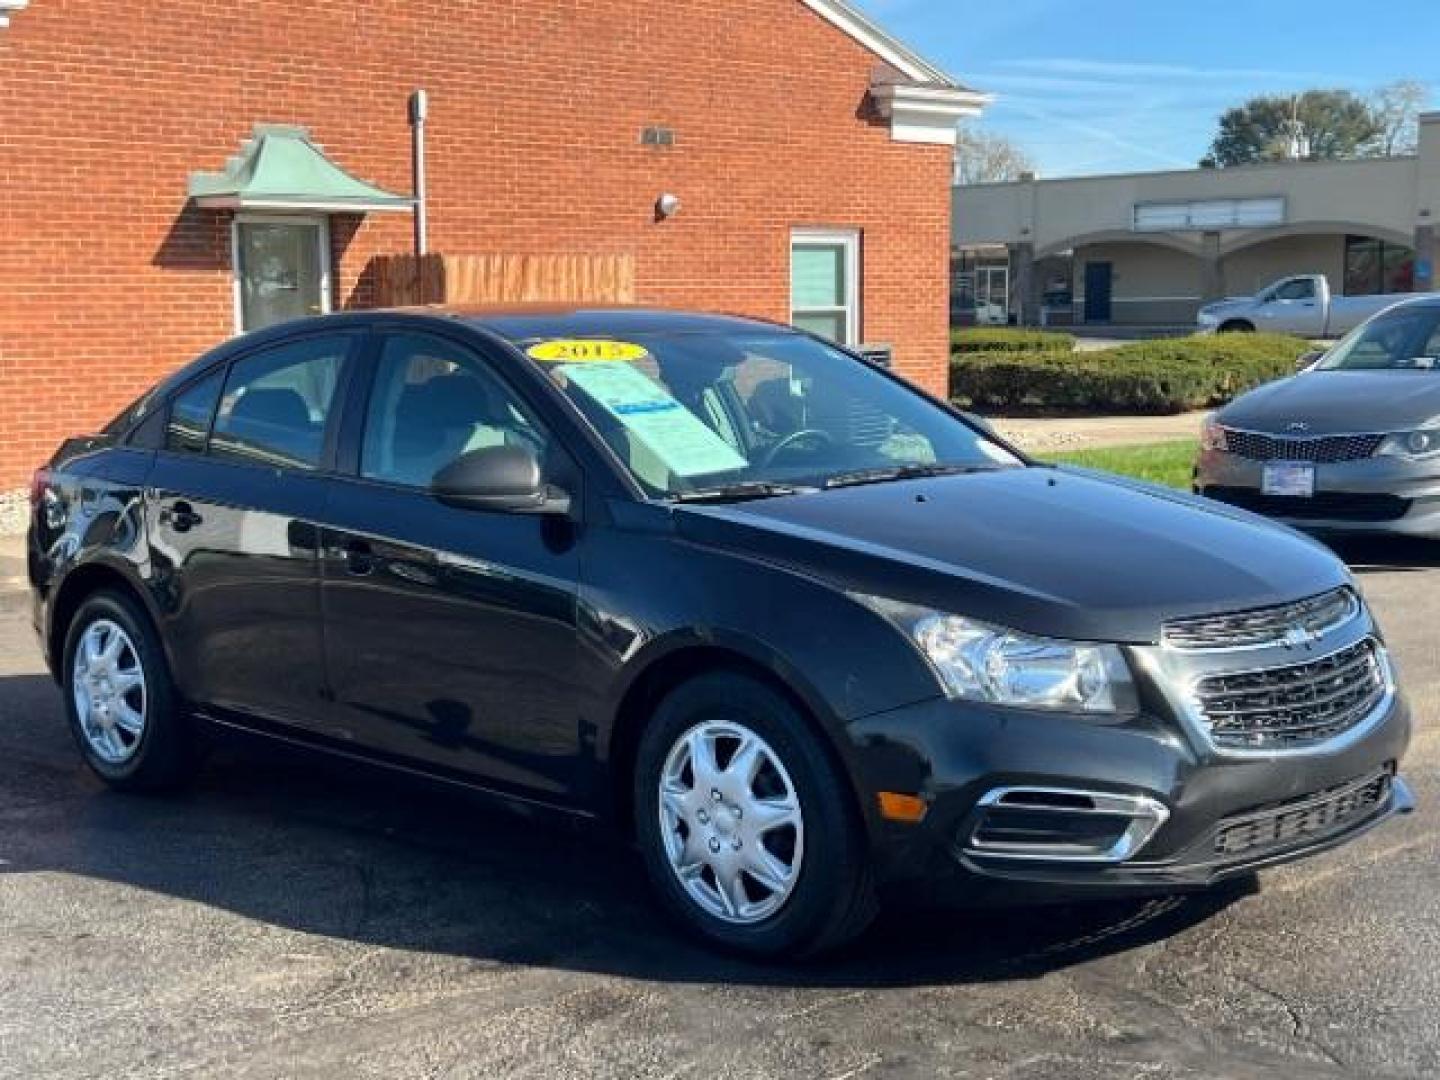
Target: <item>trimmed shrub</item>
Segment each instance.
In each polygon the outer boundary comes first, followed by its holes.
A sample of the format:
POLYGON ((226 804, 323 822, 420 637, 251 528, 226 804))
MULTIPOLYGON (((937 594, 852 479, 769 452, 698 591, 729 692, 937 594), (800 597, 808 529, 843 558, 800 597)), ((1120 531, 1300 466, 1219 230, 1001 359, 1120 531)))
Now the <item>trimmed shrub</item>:
POLYGON ((1074 348, 1075 340, 1071 334, 1031 329, 998 327, 975 327, 951 331, 951 354, 979 352, 1044 351, 1054 350, 1067 351, 1074 348))
POLYGON ((1293 372, 1296 359, 1312 347, 1306 341, 1277 335, 1230 335, 1213 337, 1144 341, 1092 352, 1043 351, 1031 352, 996 351, 961 354, 951 360, 951 396, 960 407, 996 412, 1038 412, 1070 414, 1168 414, 1222 405, 1250 388, 1293 372))

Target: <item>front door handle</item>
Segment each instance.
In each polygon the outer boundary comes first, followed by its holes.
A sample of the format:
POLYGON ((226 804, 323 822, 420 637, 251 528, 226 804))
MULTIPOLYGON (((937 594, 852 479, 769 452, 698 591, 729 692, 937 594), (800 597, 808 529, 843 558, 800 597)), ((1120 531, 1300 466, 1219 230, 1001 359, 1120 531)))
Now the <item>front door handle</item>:
POLYGON ((345 541, 341 548, 341 553, 348 573, 357 576, 366 576, 373 572, 376 564, 376 559, 373 548, 368 541, 356 538, 345 541))
POLYGON ((174 531, 183 533, 198 525, 203 524, 203 517, 195 512, 189 503, 180 501, 161 509, 159 517, 161 524, 169 525, 174 531))

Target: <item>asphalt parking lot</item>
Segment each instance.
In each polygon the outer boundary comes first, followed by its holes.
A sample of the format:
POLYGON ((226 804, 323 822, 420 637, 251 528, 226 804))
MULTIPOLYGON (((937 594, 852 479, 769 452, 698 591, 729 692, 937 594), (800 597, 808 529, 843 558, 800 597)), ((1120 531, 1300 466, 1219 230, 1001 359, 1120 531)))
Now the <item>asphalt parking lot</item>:
POLYGON ((1335 853, 1267 873, 1259 887, 1191 899, 1047 909, 890 915, 847 953, 809 967, 759 967, 717 958, 680 940, 661 922, 642 885, 637 860, 599 834, 527 821, 459 799, 233 745, 218 750, 189 794, 158 800, 109 794, 82 769, 62 724, 60 699, 30 638, 23 593, 4 584, 17 567, 0 567, 0 1077, 496 1077, 1021 1077, 1433 1077, 1440 1073, 1440 748, 1440 545, 1347 549, 1391 639, 1419 722, 1406 767, 1421 810, 1335 853))

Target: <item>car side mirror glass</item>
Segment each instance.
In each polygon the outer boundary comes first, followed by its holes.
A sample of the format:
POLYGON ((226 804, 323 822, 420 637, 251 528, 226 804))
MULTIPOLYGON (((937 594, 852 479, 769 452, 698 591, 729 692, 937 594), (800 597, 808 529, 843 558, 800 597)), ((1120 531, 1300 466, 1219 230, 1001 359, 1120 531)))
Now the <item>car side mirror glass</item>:
POLYGON ((477 449, 462 455, 436 473, 430 487, 431 494, 442 503, 456 508, 508 513, 567 514, 571 504, 567 493, 544 483, 539 460, 529 448, 519 446, 505 445, 477 449))
POLYGON ((1296 373, 1302 373, 1315 367, 1326 354, 1324 350, 1311 350, 1301 355, 1295 362, 1296 373))

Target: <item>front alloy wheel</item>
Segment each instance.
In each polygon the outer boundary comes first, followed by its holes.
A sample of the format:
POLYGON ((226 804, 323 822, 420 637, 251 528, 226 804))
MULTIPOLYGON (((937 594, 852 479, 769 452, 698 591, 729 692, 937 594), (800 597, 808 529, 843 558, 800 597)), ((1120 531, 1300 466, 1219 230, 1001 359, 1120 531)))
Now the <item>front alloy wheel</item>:
POLYGON ((875 898, 866 834, 851 781, 840 764, 832 737, 779 689, 762 680, 729 670, 696 676, 673 689, 659 703, 640 737, 634 768, 633 807, 636 839, 658 898, 675 920, 718 946, 756 956, 804 956, 832 948, 862 931, 875 913, 875 898))
POLYGON ((659 804, 660 825, 671 869, 691 899, 710 915, 729 923, 750 924, 765 920, 781 908, 792 893, 802 865, 805 835, 803 816, 795 786, 775 750, 755 732, 736 722, 700 723, 679 736, 669 753, 660 779, 659 804))

